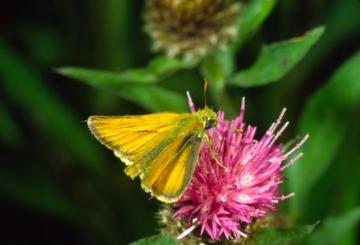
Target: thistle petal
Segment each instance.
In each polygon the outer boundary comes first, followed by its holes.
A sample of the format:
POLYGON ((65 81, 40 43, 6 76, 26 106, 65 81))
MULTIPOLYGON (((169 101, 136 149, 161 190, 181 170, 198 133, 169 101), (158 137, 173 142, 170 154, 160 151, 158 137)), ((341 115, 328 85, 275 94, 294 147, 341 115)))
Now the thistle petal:
MULTIPOLYGON (((243 98, 239 116, 229 121, 224 119, 224 112, 218 111, 218 123, 216 127, 208 132, 209 137, 213 144, 212 148, 205 142, 202 147, 195 172, 190 185, 180 200, 173 205, 174 212, 173 219, 182 221, 189 226, 186 234, 197 230, 201 234, 205 234, 213 240, 247 237, 242 227, 264 217, 267 213, 276 209, 276 204, 291 197, 294 193, 286 195, 280 194, 278 188, 283 181, 281 174, 284 169, 295 162, 303 153, 298 154, 294 157, 289 159, 290 155, 301 147, 308 137, 307 135, 288 152, 282 152, 282 145, 274 143, 288 126, 288 122, 280 126, 285 113, 284 108, 279 116, 260 139, 255 138, 256 127, 244 124, 245 102, 243 98), (219 165, 214 158, 214 154, 220 160, 223 166, 219 165), (192 223, 193 218, 197 220, 196 229, 192 223)), ((188 97, 191 110, 195 109, 189 94, 188 97)))

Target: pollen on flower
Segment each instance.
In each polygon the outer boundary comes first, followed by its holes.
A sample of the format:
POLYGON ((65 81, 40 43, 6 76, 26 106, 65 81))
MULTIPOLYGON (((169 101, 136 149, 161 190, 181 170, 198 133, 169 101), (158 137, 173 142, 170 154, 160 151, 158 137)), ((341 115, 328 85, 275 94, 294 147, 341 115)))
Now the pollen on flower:
MULTIPOLYGON (((208 237, 213 240, 228 239, 240 239, 246 236, 244 226, 262 218, 270 211, 275 210, 277 203, 292 197, 294 193, 283 195, 279 193, 278 187, 283 181, 281 172, 296 161, 303 153, 299 153, 292 158, 289 157, 307 140, 308 134, 288 151, 284 152, 282 145, 275 143, 290 123, 285 123, 280 127, 286 109, 282 110, 279 116, 260 139, 255 138, 256 127, 244 124, 245 103, 243 98, 239 116, 232 120, 224 120, 224 112, 218 112, 218 122, 217 127, 207 132, 212 143, 212 147, 205 141, 201 149, 195 172, 190 185, 180 200, 173 205, 173 219, 181 222, 186 225, 179 237, 183 238, 191 233, 208 237)), ((188 93, 189 102, 191 111, 195 111, 194 105, 188 93)))
POLYGON ((252 180, 253 182, 254 177, 250 174, 246 174, 241 178, 239 178, 240 184, 241 186, 245 186, 251 184, 252 180))
POLYGON ((194 1, 182 0, 148 0, 146 6, 144 14, 145 24, 145 30, 150 36, 153 42, 153 50, 165 52, 170 57, 176 56, 183 57, 187 60, 201 58, 217 49, 223 49, 237 37, 238 33, 238 20, 240 16, 240 2, 228 0, 198 0, 194 1))

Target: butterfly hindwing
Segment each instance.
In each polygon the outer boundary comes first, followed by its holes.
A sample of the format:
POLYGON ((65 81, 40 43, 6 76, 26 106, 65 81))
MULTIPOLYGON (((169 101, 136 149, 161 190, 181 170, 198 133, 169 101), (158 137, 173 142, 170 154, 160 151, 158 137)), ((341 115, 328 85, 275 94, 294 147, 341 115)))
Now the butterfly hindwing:
POLYGON ((153 160, 144 174, 142 181, 142 186, 146 191, 150 192, 160 200, 164 202, 172 202, 177 200, 185 190, 189 184, 191 179, 199 153, 201 142, 201 138, 195 135, 190 134, 183 137, 178 138, 167 147, 158 157, 153 160))

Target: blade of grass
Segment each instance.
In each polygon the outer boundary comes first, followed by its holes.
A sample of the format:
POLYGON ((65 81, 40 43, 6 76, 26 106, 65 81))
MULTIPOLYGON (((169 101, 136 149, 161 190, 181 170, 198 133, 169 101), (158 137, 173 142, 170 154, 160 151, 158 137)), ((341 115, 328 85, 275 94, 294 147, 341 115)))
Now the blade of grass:
POLYGON ((0 192, 16 201, 23 206, 28 208, 30 207, 38 212, 45 213, 63 219, 70 220, 76 220, 78 211, 77 207, 65 196, 53 182, 52 180, 43 176, 36 176, 32 175, 20 176, 19 173, 14 173, 1 169, 0 174, 0 192))
POLYGON ((310 98, 305 107, 299 126, 299 134, 303 135, 306 133, 310 133, 310 140, 301 148, 304 152, 304 157, 298 161, 295 165, 288 169, 290 189, 296 193, 297 197, 290 200, 292 207, 292 211, 295 215, 299 215, 304 207, 308 196, 311 192, 312 188, 328 167, 344 140, 346 133, 346 129, 348 126, 348 114, 360 99, 360 50, 338 69, 331 79, 310 98))
POLYGON ((330 218, 326 219, 320 227, 314 231, 314 232, 309 238, 305 244, 310 245, 336 245, 343 240, 344 236, 350 229, 354 227, 359 223, 360 219, 360 207, 358 207, 338 217, 334 218, 330 218))
POLYGON ((2 87, 7 95, 25 111, 31 119, 39 123, 39 128, 47 133, 48 137, 55 141, 60 142, 75 156, 79 159, 79 164, 83 164, 84 167, 95 173, 101 172, 104 168, 102 155, 94 141, 91 140, 91 137, 87 130, 86 124, 75 116, 71 110, 61 101, 57 97, 46 85, 45 81, 42 78, 34 69, 30 69, 11 49, 6 43, 0 40, 0 76, 3 80, 2 87))
MULTIPOLYGON (((332 213, 344 213, 358 206, 360 199, 358 194, 360 193, 360 156, 358 152, 360 144, 360 138, 358 137, 360 134, 360 115, 355 113, 350 120, 350 124, 347 130, 346 140, 342 146, 333 164, 337 164, 338 171, 334 174, 339 178, 331 180, 337 183, 335 189, 331 181, 328 184, 328 188, 332 190, 334 199, 332 207, 332 213)), ((338 243, 340 245, 352 245, 357 244, 357 230, 355 226, 347 230, 348 231, 338 243)))
POLYGON ((208 57, 202 62, 201 67, 201 72, 204 78, 208 79, 209 83, 209 89, 216 103, 218 108, 220 108, 226 112, 228 116, 233 117, 235 114, 235 110, 226 90, 225 84, 227 73, 225 65, 222 61, 221 56, 213 55, 208 57))
POLYGON ((235 49, 238 49, 245 42, 252 37, 253 34, 260 28, 262 24, 271 12, 278 0, 253 0, 249 1, 244 5, 239 19, 238 28, 239 33, 238 36, 239 37, 235 44, 235 49))

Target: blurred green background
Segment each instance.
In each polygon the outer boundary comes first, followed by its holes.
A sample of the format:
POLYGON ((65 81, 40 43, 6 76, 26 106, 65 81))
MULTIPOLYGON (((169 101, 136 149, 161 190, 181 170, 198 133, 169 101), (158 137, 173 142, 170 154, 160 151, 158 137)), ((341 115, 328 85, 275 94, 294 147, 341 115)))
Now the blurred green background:
MULTIPOLYGON (((36 0, 32 1, 9 1, 1 7, 0 24, 0 210, 3 227, 0 238, 1 244, 124 244, 158 232, 158 227, 154 216, 160 204, 142 191, 137 180, 133 182, 123 174, 123 165, 90 135, 84 121, 89 115, 104 114, 138 114, 164 110, 187 111, 185 91, 190 90, 197 105, 202 106, 202 89, 204 76, 208 75, 210 86, 217 86, 205 69, 213 64, 202 61, 202 73, 193 65, 179 69, 176 64, 159 77, 159 82, 152 86, 139 84, 118 88, 97 89, 57 74, 55 68, 67 66, 78 66, 115 72, 99 78, 99 74, 71 75, 72 71, 66 70, 61 73, 83 80, 95 80, 89 84, 99 88, 99 79, 111 79, 114 73, 145 66, 157 55, 152 53, 150 39, 143 30, 143 17, 144 1, 121 0, 83 1, 36 0)), ((360 8, 357 0, 249 1, 242 2, 246 6, 268 2, 271 6, 256 30, 244 40, 235 55, 235 71, 246 70, 261 53, 261 46, 301 35, 317 26, 325 26, 326 30, 320 38, 289 71, 273 79, 277 83, 257 82, 267 86, 255 86, 235 82, 226 84, 226 90, 220 90, 229 96, 229 101, 222 101, 215 88, 210 94, 208 104, 215 109, 225 109, 229 116, 235 115, 242 96, 246 96, 247 103, 246 122, 259 126, 260 133, 274 120, 283 107, 289 108, 286 118, 292 124, 280 141, 285 142, 309 132, 310 138, 303 149, 305 157, 288 170, 289 181, 286 186, 289 192, 296 191, 296 196, 282 205, 282 209, 298 224, 310 224, 319 220, 323 221, 308 244, 337 244, 348 245, 360 243, 358 232, 360 184, 360 53, 360 8)))

